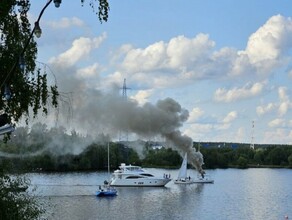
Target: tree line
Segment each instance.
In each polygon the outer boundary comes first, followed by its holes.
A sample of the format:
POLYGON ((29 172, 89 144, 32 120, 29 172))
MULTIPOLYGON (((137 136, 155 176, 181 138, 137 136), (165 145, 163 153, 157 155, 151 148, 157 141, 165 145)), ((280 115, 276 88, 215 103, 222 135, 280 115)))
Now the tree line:
POLYGON ((238 168, 259 167, 279 167, 292 168, 292 145, 272 145, 268 147, 263 147, 259 146, 254 149, 244 146, 240 146, 236 148, 227 147, 213 148, 201 148, 201 152, 204 156, 204 162, 206 167, 210 169, 217 168, 227 168, 234 167, 238 168))
MULTIPOLYGON (((75 171, 99 171, 108 169, 108 148, 109 152, 110 170, 116 169, 122 163, 141 165, 145 167, 177 168, 181 165, 182 159, 179 152, 160 143, 161 147, 157 149, 153 147, 154 143, 149 141, 140 141, 142 153, 138 154, 137 149, 131 146, 131 142, 110 142, 108 136, 100 134, 96 139, 89 136, 83 136, 74 131, 68 132, 62 127, 48 129, 45 124, 37 123, 30 129, 23 127, 17 129, 11 139, 6 142, 0 142, 0 164, 4 164, 9 165, 11 171, 21 171, 25 172, 40 171, 58 172, 75 171)), ((225 168, 234 167, 238 168, 259 167, 292 167, 292 145, 256 145, 255 149, 251 149, 248 144, 237 144, 231 143, 227 144, 209 143, 194 143, 194 148, 198 150, 203 154, 204 160, 204 169, 225 168)))

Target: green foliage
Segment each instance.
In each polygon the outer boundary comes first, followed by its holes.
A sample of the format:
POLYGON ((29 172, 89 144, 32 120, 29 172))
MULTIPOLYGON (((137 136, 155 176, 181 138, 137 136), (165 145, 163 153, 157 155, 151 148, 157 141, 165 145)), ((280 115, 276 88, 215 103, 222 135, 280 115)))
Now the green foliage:
POLYGON ((28 194, 26 191, 29 185, 29 181, 23 177, 15 176, 11 176, 4 173, 3 168, 1 163, 0 174, 0 219, 15 220, 26 220, 39 219, 44 212, 44 211, 41 207, 37 202, 35 198, 28 194))
POLYGON ((292 152, 288 158, 289 167, 292 168, 292 152))
POLYGON ((264 157, 264 153, 263 149, 257 149, 254 155, 254 159, 253 157, 255 163, 260 165, 263 164, 264 157))
POLYGON ((244 156, 240 156, 237 161, 237 164, 239 168, 247 168, 248 162, 248 161, 244 156))
POLYGON ((51 103, 56 108, 58 104, 57 99, 58 95, 57 86, 55 85, 48 87, 47 82, 47 75, 45 71, 36 67, 37 45, 33 38, 32 27, 28 20, 28 14, 30 7, 30 0, 16 1, 5 0, 0 2, 0 76, 1 88, 0 92, 1 96, 0 101, 0 110, 8 114, 9 118, 14 122, 18 122, 21 117, 29 114, 29 109, 33 109, 33 115, 36 116, 39 110, 46 114, 47 112, 47 105, 51 103), (11 96, 9 100, 4 98, 6 88, 10 90, 11 96), (19 60, 23 60, 25 64, 24 70, 19 64, 19 60))
POLYGON ((287 164, 288 160, 288 158, 284 151, 284 149, 280 147, 275 147, 277 148, 272 149, 269 154, 268 156, 269 156, 270 163, 274 165, 283 165, 287 164))
MULTIPOLYGON (((108 0, 90 0, 89 3, 90 7, 91 7, 98 17, 100 21, 101 22, 105 21, 106 22, 108 20, 109 6, 108 0), (94 2, 98 2, 98 5, 96 10, 96 6, 94 2)), ((82 5, 83 5, 85 0, 81 0, 82 5)))
POLYGON ((181 164, 182 159, 178 152, 173 150, 170 148, 164 148, 164 147, 160 149, 149 149, 143 161, 144 166, 155 166, 172 167, 176 167, 180 164, 181 164))

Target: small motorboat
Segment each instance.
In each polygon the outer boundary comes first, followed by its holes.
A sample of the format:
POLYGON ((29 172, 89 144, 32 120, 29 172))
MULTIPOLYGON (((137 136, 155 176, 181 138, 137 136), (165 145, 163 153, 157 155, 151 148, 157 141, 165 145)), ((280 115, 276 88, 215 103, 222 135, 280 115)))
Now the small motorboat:
POLYGON ((106 184, 102 186, 99 186, 99 188, 97 192, 96 191, 96 196, 101 197, 107 197, 116 196, 117 194, 117 190, 113 187, 108 184, 106 184))
MULTIPOLYGON (((104 182, 104 185, 100 185, 98 191, 96 192, 96 196, 101 197, 108 197, 115 196, 117 195, 117 191, 112 185, 111 187, 110 181, 109 183, 106 179, 104 182)), ((109 142, 108 145, 108 150, 107 148, 108 152, 108 175, 110 174, 110 170, 109 155, 109 142)))

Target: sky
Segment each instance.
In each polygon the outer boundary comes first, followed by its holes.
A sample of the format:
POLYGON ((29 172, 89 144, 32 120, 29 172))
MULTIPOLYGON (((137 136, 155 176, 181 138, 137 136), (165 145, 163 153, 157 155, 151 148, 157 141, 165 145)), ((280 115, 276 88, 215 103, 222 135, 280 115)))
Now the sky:
MULTIPOLYGON (((134 112, 132 118, 116 112, 122 110, 121 106, 109 105, 112 95, 118 92, 121 96, 124 79, 126 79, 128 101, 136 103, 132 107, 142 109, 159 106, 162 102, 175 104, 180 120, 175 126, 185 135, 198 142, 232 142, 262 144, 292 144, 292 99, 291 95, 292 69, 291 61, 292 33, 292 2, 287 0, 280 1, 266 0, 185 0, 181 1, 167 0, 138 0, 110 1, 109 21, 101 24, 87 1, 82 6, 81 1, 63 0, 59 8, 55 8, 53 2, 45 11, 41 19, 42 36, 36 40, 38 47, 38 60, 49 73, 51 80, 57 82, 62 95, 61 110, 57 112, 52 110, 46 121, 62 123, 69 128, 82 132, 110 132, 111 128, 120 126, 112 120, 126 119, 135 121, 134 112)), ((32 24, 37 18, 46 1, 31 1, 30 20, 32 24)), ((148 132, 146 137, 155 139, 155 134, 148 132)), ((146 115, 140 123, 148 123, 146 115)), ((135 132, 138 136, 145 133, 135 132)), ((124 106, 125 111, 131 112, 124 106)))

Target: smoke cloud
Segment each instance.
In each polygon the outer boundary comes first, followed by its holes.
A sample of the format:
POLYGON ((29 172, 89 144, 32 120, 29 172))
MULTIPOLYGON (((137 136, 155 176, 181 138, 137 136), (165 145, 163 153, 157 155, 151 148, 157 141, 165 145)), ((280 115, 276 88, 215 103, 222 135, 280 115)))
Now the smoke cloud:
POLYGON ((65 100, 63 96, 70 93, 69 103, 60 101, 60 107, 58 110, 58 118, 54 114, 47 116, 48 124, 52 124, 53 118, 57 119, 58 126, 63 126, 67 129, 75 130, 80 133, 97 137, 100 134, 104 134, 113 139, 117 138, 120 133, 124 132, 137 137, 148 140, 156 138, 161 138, 168 142, 172 142, 173 146, 183 155, 187 151, 189 161, 198 171, 202 173, 203 156, 192 147, 193 143, 191 138, 182 134, 179 129, 188 118, 189 114, 187 110, 182 108, 178 102, 170 98, 158 101, 154 104, 148 102, 143 105, 139 105, 136 101, 123 98, 120 94, 120 88, 116 85, 112 85, 110 91, 106 92, 102 92, 94 87, 92 84, 77 76, 77 71, 74 67, 62 66, 56 63, 52 64, 58 83, 59 90, 67 93, 61 93, 61 100, 65 100))
POLYGON ((103 94, 97 91, 84 91, 86 93, 86 98, 78 101, 79 105, 73 108, 75 124, 84 130, 87 130, 90 134, 95 133, 104 132, 108 133, 113 137, 121 132, 130 134, 134 134, 141 138, 150 139, 156 137, 160 137, 172 143, 179 151, 188 153, 189 159, 193 166, 201 173, 203 161, 202 155, 194 150, 192 140, 189 136, 182 135, 179 129, 187 119, 189 115, 187 110, 183 109, 178 102, 170 98, 159 100, 156 104, 146 103, 140 107, 136 101, 123 99, 119 94, 115 93, 103 94))

